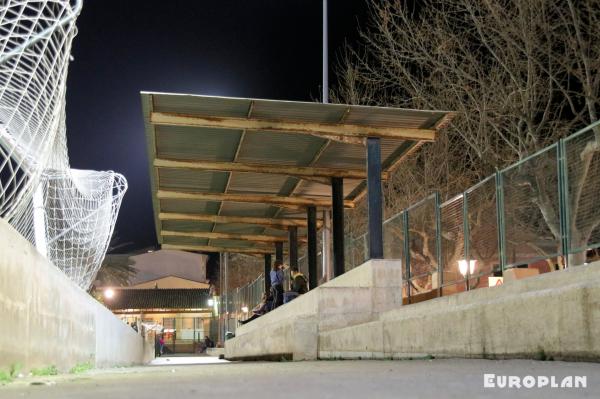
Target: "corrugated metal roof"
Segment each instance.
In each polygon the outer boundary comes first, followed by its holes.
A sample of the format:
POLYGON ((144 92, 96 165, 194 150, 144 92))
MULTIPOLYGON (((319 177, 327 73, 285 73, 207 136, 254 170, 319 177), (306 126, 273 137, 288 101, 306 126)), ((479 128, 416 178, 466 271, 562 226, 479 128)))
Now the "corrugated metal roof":
POLYGON ((214 224, 210 222, 206 222, 190 220, 161 220, 162 230, 174 231, 189 232, 199 231, 203 232, 212 230, 214 224))
POLYGON ((310 163, 315 154, 328 140, 317 137, 305 135, 289 134, 273 134, 272 132, 258 131, 247 132, 237 160, 240 162, 259 163, 274 163, 284 165, 304 166, 310 163), (269 142, 267 151, 265 147, 266 142, 269 142))
POLYGON ((188 192, 222 192, 225 190, 229 173, 217 171, 201 171, 186 169, 158 168, 158 175, 161 188, 177 190, 182 190, 188 192))
MULTIPOLYGON (((216 214, 220 206, 219 202, 209 201, 202 201, 182 199, 159 199, 160 209, 155 209, 155 213, 159 210, 163 212, 184 213, 213 214, 216 214)), ((154 197, 157 193, 153 193, 154 197)))
MULTIPOLYGON (((161 235, 162 229, 173 231, 190 232, 194 231, 285 236, 286 232, 266 226, 235 223, 214 223, 207 221, 166 220, 160 221, 157 216, 159 212, 248 217, 304 217, 303 211, 273 205, 241 202, 180 199, 156 199, 157 190, 170 190, 179 192, 293 196, 329 198, 331 191, 328 185, 291 176, 248 172, 230 172, 153 166, 154 160, 158 158, 174 160, 236 162, 242 163, 290 166, 365 169, 365 149, 363 145, 340 142, 329 135, 255 129, 243 129, 234 124, 221 128, 207 122, 240 121, 265 121, 269 123, 281 122, 301 126, 330 126, 341 125, 364 126, 365 133, 377 128, 426 129, 434 130, 449 113, 441 111, 421 111, 392 108, 253 99, 142 92, 141 96, 150 163, 154 211, 159 242, 190 245, 232 246, 246 248, 255 244, 248 241, 224 239, 206 239, 161 235), (206 121, 202 124, 152 123, 154 112, 206 121)), ((383 167, 389 168, 418 142, 393 138, 382 138, 381 142, 383 167)), ((365 188, 364 180, 344 179, 344 193, 347 199, 353 200, 365 188)), ((265 244, 256 244, 263 249, 265 244)))
POLYGON ((157 157, 169 159, 192 160, 229 161, 234 159, 237 143, 239 142, 242 131, 238 130, 188 127, 184 126, 164 126, 160 125, 155 127, 156 133, 156 143, 157 157), (189 151, 192 147, 195 151, 189 151))
POLYGON ((191 237, 183 236, 163 236, 163 244, 182 245, 196 245, 201 246, 208 245, 208 239, 204 238, 191 237))

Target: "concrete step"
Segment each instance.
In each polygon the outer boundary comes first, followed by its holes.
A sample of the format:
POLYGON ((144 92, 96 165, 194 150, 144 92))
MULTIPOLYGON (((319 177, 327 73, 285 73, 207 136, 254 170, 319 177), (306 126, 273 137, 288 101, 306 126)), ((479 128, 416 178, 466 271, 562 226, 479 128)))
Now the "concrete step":
POLYGON ((401 305, 401 266, 400 261, 374 260, 368 262, 276 309, 237 329, 235 338, 225 341, 225 353, 227 359, 267 359, 282 358, 298 360, 317 359, 319 332, 350 326, 376 320, 379 314, 401 305))
POLYGON ((504 358, 546 358, 596 361, 600 360, 600 295, 600 263, 596 263, 515 281, 502 286, 471 291, 407 306, 399 306, 395 309, 379 314, 375 321, 319 332, 319 343, 318 356, 325 359, 390 358, 449 357, 504 358))

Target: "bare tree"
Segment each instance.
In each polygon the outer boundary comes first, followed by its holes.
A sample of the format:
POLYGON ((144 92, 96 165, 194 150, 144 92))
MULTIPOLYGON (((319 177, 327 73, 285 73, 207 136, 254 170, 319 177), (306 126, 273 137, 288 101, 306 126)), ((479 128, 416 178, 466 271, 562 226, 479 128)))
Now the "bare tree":
MULTIPOLYGON (((345 50, 338 68, 339 86, 330 97, 341 102, 371 104, 455 111, 455 117, 438 142, 425 145, 397 170, 385 187, 386 211, 394 213, 437 190, 446 199, 502 168, 548 146, 568 134, 597 120, 600 80, 600 42, 598 32, 600 17, 600 0, 422 0, 413 8, 398 0, 372 3, 370 25, 361 33, 363 45, 345 50)), ((542 255, 551 251, 531 237, 541 236, 548 242, 558 243, 560 235, 556 193, 556 159, 549 156, 534 162, 526 162, 516 170, 510 183, 516 192, 507 203, 512 215, 511 224, 514 234, 509 237, 518 245, 526 237, 531 250, 542 255)), ((600 213, 582 209, 581 197, 590 194, 589 176, 599 171, 600 129, 594 138, 571 157, 579 159, 576 178, 570 181, 571 233, 578 245, 584 245, 600 223, 600 213), (579 213, 594 221, 585 224, 577 223, 579 213)), ((469 214, 471 233, 486 228, 493 210, 495 198, 492 191, 469 214)), ((430 237, 421 230, 414 232, 422 243, 414 256, 431 257, 423 252, 430 237)), ((497 258, 486 242, 481 241, 478 257, 497 258)), ((449 230, 444 239, 448 247, 457 240, 449 230)), ((463 250, 455 246, 447 257, 455 259, 463 250)), ((358 230, 365 227, 353 216, 351 229, 358 230)))

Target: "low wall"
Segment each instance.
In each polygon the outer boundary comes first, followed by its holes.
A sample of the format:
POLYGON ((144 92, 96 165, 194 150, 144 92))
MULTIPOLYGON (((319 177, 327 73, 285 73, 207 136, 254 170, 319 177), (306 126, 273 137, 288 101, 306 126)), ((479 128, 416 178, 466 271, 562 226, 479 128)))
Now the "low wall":
POLYGON ((551 357, 555 359, 600 361, 600 269, 600 262, 596 263, 510 282, 501 286, 471 291, 398 308, 381 314, 378 320, 363 324, 320 333, 319 342, 319 358, 400 358, 432 355, 438 357, 525 358, 542 358, 551 357))
POLYGON ((376 319, 382 312, 397 307, 402 303, 401 292, 401 269, 399 261, 379 260, 369 261, 341 276, 316 288, 287 304, 283 305, 236 330, 236 337, 225 342, 225 357, 230 360, 247 359, 279 359, 308 360, 317 358, 319 333, 325 331, 363 323, 376 319))
POLYGON ((53 365, 63 372, 76 365, 90 362, 97 367, 138 364, 142 362, 144 350, 143 338, 84 291, 75 285, 59 270, 51 264, 26 240, 0 218, 0 318, 0 369, 6 369, 15 364, 21 364, 25 370, 53 365))

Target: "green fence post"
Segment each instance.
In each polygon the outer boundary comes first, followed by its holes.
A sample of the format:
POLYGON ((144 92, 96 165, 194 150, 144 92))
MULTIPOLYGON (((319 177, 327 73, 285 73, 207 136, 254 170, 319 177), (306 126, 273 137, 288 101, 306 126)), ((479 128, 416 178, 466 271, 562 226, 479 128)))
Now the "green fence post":
POLYGON ((469 231, 470 231, 468 219, 468 207, 467 192, 463 192, 463 231, 464 249, 464 253, 465 259, 467 263, 466 278, 466 286, 467 292, 470 288, 470 248, 469 231))
POLYGON ((500 269, 502 276, 506 266, 505 237, 504 208, 504 200, 503 181, 503 177, 502 172, 498 171, 495 173, 496 193, 497 223, 498 243, 500 269))
POLYGON ((561 250, 565 268, 569 268, 570 232, 570 218, 569 199, 568 176, 568 165, 567 160, 566 145, 564 140, 560 138, 557 148, 557 166, 559 182, 559 212, 561 236, 561 250))
POLYGON ((410 305, 411 288, 410 290, 410 279, 411 275, 410 270, 410 253, 409 230, 409 217, 407 209, 405 210, 402 217, 403 221, 404 247, 404 257, 406 274, 407 290, 407 301, 410 305))
POLYGON ((438 275, 438 290, 439 296, 442 296, 443 274, 442 244, 442 237, 441 214, 441 210, 440 206, 441 204, 439 192, 435 192, 435 209, 436 231, 436 254, 438 265, 437 269, 438 275))

